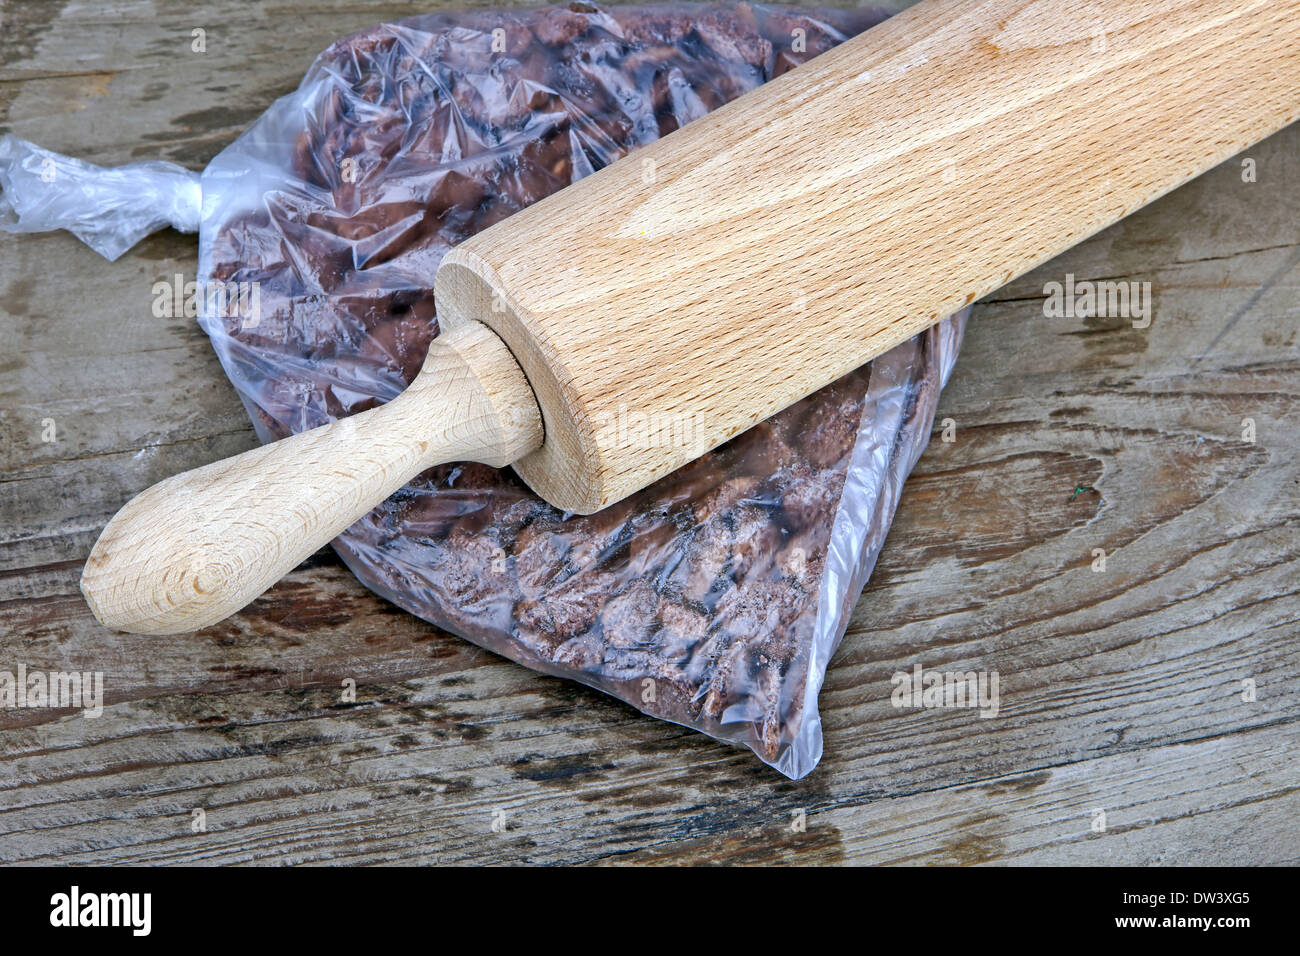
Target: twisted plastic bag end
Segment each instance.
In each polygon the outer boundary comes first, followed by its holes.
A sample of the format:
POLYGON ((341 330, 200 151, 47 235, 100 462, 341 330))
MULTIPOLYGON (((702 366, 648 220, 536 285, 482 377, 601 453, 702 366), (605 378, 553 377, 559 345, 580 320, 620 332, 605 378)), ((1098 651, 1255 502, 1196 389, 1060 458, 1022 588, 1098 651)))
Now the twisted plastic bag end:
POLYGON ((197 232, 201 213, 200 175, 170 162, 152 161, 107 168, 47 150, 10 134, 0 135, 0 232, 29 233, 65 229, 110 261, 114 261, 142 238, 169 225, 181 232, 197 232))

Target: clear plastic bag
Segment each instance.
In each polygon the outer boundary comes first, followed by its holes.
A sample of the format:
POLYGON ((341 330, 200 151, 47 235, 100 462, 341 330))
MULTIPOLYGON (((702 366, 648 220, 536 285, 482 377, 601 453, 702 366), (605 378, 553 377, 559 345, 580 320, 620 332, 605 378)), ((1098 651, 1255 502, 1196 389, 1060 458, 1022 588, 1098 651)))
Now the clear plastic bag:
MULTIPOLYGON (((577 3, 565 8, 427 15, 386 24, 337 42, 316 60, 296 92, 278 101, 202 173, 199 281, 206 289, 256 289, 256 309, 214 307, 210 294, 200 304, 200 320, 265 442, 389 401, 414 377, 437 330, 431 278, 451 245, 885 19, 882 11, 785 9, 745 4, 606 7, 577 3)), ((887 533, 904 480, 927 442, 939 394, 956 358, 966 315, 963 311, 625 501, 592 516, 564 515, 540 500, 509 471, 462 463, 427 471, 340 536, 333 546, 365 586, 412 613, 539 671, 583 681, 652 714, 752 748, 765 762, 796 779, 817 765, 823 745, 816 698, 827 666, 887 533)))

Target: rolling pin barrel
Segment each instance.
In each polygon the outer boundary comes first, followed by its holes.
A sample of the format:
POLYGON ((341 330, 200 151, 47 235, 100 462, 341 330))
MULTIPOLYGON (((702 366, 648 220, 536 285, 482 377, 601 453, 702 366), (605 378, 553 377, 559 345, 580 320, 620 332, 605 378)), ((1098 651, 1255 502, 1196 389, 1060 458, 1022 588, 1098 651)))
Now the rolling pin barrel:
POLYGON ((1300 0, 1092 0, 926 0, 796 69, 465 241, 445 258, 437 276, 436 299, 443 328, 476 319, 493 327, 515 353, 539 397, 546 428, 545 444, 514 467, 541 496, 565 509, 587 514, 634 492, 1296 119, 1300 112, 1300 0))

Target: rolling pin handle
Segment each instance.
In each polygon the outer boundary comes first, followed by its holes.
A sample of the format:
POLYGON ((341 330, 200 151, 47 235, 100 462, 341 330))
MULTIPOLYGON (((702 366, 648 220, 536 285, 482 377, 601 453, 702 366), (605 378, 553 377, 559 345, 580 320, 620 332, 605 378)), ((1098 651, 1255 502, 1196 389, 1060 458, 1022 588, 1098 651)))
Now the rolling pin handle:
POLYGON ((420 375, 403 394, 384 405, 168 479, 135 496, 111 520, 92 549, 81 578, 81 589, 95 617, 107 627, 143 634, 183 633, 211 625, 244 607, 304 560, 425 469, 441 463, 470 459, 501 467, 542 445, 541 417, 531 387, 508 348, 487 326, 470 321, 434 339, 420 375))

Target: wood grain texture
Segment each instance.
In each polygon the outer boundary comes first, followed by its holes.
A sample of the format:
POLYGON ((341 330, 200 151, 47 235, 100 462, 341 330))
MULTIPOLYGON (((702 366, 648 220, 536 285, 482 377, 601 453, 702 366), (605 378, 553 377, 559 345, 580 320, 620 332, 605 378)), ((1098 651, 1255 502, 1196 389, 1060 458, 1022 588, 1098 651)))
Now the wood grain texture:
POLYGON ((1075 0, 925 0, 917 6, 460 244, 443 261, 435 287, 443 323, 482 320, 501 333, 534 384, 546 423, 546 442, 515 468, 544 499, 586 514, 631 494, 1299 117, 1300 0, 1169 0, 1098 0, 1084 18, 1075 0), (677 425, 681 440, 652 442, 626 424, 630 414, 677 425))
POLYGON ((113 629, 151 635, 187 633, 216 623, 240 609, 420 473, 439 464, 473 460, 501 468, 542 444, 542 422, 531 388, 509 350, 488 327, 472 321, 440 335, 433 341, 419 375, 397 398, 381 406, 165 479, 134 497, 109 522, 92 549, 81 578, 81 590, 97 621, 113 629))
MULTIPOLYGON (((195 267, 194 239, 161 234, 110 266, 67 235, 0 239, 0 669, 102 670, 107 708, 98 720, 47 710, 0 710, 0 861, 308 863, 454 862, 1259 863, 1300 863, 1296 789, 1300 779, 1300 473, 1294 428, 1300 408, 1300 131, 1291 127, 979 302, 928 451, 908 485, 887 545, 829 673, 822 699, 827 754, 817 771, 793 784, 749 755, 646 717, 590 690, 528 672, 406 615, 361 589, 330 552, 319 553, 239 614, 192 637, 135 637, 100 628, 77 593, 77 575, 100 527, 122 503, 155 481, 256 445, 245 415, 194 320, 150 316, 151 283, 195 267), (956 710, 897 711, 889 703, 890 675, 915 665, 999 670, 1004 708, 993 720, 956 710), (1067 275, 1152 282, 1154 322, 1144 331, 1115 319, 1046 319, 1043 286, 1067 275), (57 441, 41 442, 44 419, 56 421, 57 441), (1105 571, 1090 570, 1096 547, 1108 552, 1105 571), (1255 443, 1241 440, 1244 418, 1255 420, 1255 443), (343 701, 343 680, 357 682, 356 702, 343 701), (206 832, 193 832, 195 808, 206 810, 206 832), (1255 680, 1256 700, 1242 700, 1243 680, 1255 680), (790 830, 802 808, 807 832, 790 830)), ((6 5, 0 39, 0 128, 101 163, 156 156, 200 164, 273 96, 294 86, 312 55, 336 37, 407 8, 319 2, 308 6, 210 5, 193 15, 144 3, 6 5), (174 52, 202 22, 218 40, 204 59, 174 52)))

